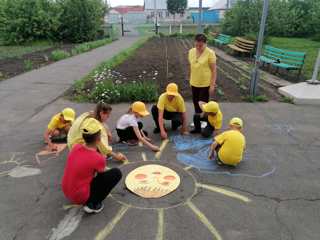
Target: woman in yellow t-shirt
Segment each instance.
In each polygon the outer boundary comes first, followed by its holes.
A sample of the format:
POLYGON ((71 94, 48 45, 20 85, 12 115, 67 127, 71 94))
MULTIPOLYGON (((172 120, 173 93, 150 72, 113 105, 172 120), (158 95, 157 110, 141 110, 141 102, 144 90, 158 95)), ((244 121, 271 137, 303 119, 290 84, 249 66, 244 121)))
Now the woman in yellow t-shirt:
POLYGON ((209 100, 209 96, 213 95, 215 87, 216 79, 216 56, 213 50, 209 49, 207 46, 207 37, 203 34, 197 34, 195 37, 195 47, 189 50, 188 58, 190 66, 190 83, 192 90, 192 94, 193 102, 196 114, 200 114, 202 111, 199 105, 199 101, 208 102, 209 100))
POLYGON ((111 133, 106 124, 106 122, 110 115, 112 110, 111 106, 105 103, 101 102, 96 105, 94 112, 86 112, 79 116, 74 122, 72 126, 69 131, 67 139, 69 149, 72 149, 74 145, 79 144, 84 144, 85 142, 82 135, 81 128, 85 120, 89 118, 93 118, 97 120, 100 124, 101 130, 101 139, 97 146, 99 152, 103 155, 107 157, 111 156, 115 159, 121 161, 125 161, 127 160, 126 156, 121 153, 115 153, 109 143, 112 139, 111 133))

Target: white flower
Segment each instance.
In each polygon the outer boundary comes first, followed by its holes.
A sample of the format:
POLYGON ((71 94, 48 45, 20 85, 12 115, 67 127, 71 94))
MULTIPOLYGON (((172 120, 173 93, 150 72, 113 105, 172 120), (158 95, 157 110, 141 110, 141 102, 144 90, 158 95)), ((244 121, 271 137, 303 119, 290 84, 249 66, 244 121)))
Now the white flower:
POLYGON ((132 83, 136 83, 135 79, 134 81, 133 79, 132 83))
POLYGON ((146 71, 144 69, 143 74, 146 74, 146 71))

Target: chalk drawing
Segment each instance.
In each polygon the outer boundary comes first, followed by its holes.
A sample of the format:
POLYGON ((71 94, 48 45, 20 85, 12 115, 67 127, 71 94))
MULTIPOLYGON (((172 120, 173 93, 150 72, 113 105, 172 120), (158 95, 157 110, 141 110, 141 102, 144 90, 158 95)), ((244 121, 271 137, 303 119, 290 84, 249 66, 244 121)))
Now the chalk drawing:
POLYGON ((294 129, 292 125, 285 123, 275 123, 277 124, 272 124, 271 127, 272 131, 276 133, 285 134, 291 135, 290 134, 293 130, 294 129))
POLYGON ((1 161, 0 164, 0 169, 1 169, 0 173, 0 177, 10 176, 11 177, 16 178, 20 178, 24 177, 37 175, 41 173, 41 170, 37 168, 32 168, 32 166, 26 164, 27 160, 22 160, 25 153, 23 152, 12 152, 9 160, 1 161))
POLYGON ((210 146, 213 140, 211 139, 203 139, 198 137, 190 136, 182 136, 178 135, 172 137, 172 141, 177 152, 177 160, 182 163, 188 166, 191 166, 199 170, 207 173, 222 174, 233 176, 241 176, 257 178, 262 178, 270 175, 275 172, 276 168, 271 160, 277 158, 273 151, 268 149, 265 153, 269 156, 264 156, 262 162, 260 157, 246 149, 244 156, 244 158, 237 168, 233 168, 220 166, 216 164, 215 160, 209 160, 208 156, 210 152, 210 146), (259 168, 255 168, 256 166, 252 164, 255 161, 259 161, 259 168))
POLYGON ((163 141, 160 146, 160 151, 158 151, 155 155, 155 157, 158 161, 160 158, 162 153, 166 147, 169 141, 168 139, 167 139, 163 141))
POLYGON ((158 209, 158 226, 157 231, 156 240, 163 240, 164 238, 164 209, 158 209))
POLYGON ((8 173, 9 176, 15 178, 21 178, 31 176, 37 175, 41 174, 41 170, 37 168, 33 168, 22 166, 17 166, 8 173))
POLYGON ((70 209, 66 215, 60 222, 56 228, 53 228, 51 233, 48 238, 50 240, 60 240, 64 238, 69 236, 76 230, 80 223, 85 212, 81 210, 83 209, 79 207, 75 207, 70 209))

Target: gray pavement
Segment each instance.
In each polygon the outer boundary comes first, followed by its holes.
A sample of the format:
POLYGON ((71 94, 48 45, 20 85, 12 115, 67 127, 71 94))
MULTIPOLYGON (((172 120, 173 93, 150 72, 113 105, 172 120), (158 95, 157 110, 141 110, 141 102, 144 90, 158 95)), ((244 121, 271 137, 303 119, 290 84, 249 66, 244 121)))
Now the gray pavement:
MULTIPOLYGON (((94 107, 90 104, 78 104, 59 99, 23 122, 23 127, 10 128, 10 134, 1 140, 0 153, 0 161, 8 160, 16 152, 20 152, 16 158, 17 162, 27 161, 21 165, 29 165, 42 171, 40 175, 21 178, 1 177, 0 184, 0 239, 28 239, 32 240, 49 239, 131 239, 187 239, 241 239, 278 240, 282 239, 313 240, 319 239, 320 205, 320 183, 319 179, 320 131, 319 121, 320 109, 312 106, 298 106, 274 102, 262 104, 238 103, 221 103, 225 118, 224 129, 230 116, 241 116, 244 120, 248 157, 238 168, 228 172, 220 169, 209 171, 201 171, 183 164, 177 160, 177 150, 171 140, 159 160, 155 160, 154 154, 147 149, 138 147, 129 147, 116 145, 115 148, 129 155, 130 164, 123 166, 111 161, 108 165, 120 167, 124 174, 136 167, 150 162, 170 166, 180 175, 182 183, 176 192, 160 199, 147 201, 132 194, 125 189, 122 181, 105 201, 105 208, 102 213, 92 216, 84 215, 81 209, 73 208, 64 211, 63 206, 70 206, 60 189, 60 184, 66 157, 66 151, 58 157, 49 159, 43 158, 39 167, 36 163, 33 155, 43 147, 41 133, 52 115, 67 106, 74 107, 79 114, 94 107), (141 152, 146 152, 148 162, 142 162, 141 152), (275 169, 272 173, 263 177, 261 173, 268 172, 271 168, 275 169), (214 191, 200 186, 202 185, 215 187, 214 191)), ((116 120, 127 110, 128 104, 113 105, 113 110, 109 125, 114 129, 116 120)), ((153 122, 149 118, 144 121, 146 129, 152 132, 153 122)), ((0 164, 2 171, 12 168, 14 164, 0 164)), ((159 136, 150 135, 160 145, 159 136)), ((188 111, 192 113, 192 106, 188 102, 188 111)))
POLYGON ((111 58, 121 51, 129 47, 140 38, 134 30, 129 35, 103 47, 98 48, 86 53, 69 58, 35 70, 26 73, 7 80, 0 82, 0 109, 4 113, 0 115, 0 120, 2 123, 0 130, 0 136, 5 135, 9 127, 23 127, 24 122, 34 115, 46 106, 62 96, 65 91, 70 88, 74 81, 80 79, 85 76, 100 63, 111 58))

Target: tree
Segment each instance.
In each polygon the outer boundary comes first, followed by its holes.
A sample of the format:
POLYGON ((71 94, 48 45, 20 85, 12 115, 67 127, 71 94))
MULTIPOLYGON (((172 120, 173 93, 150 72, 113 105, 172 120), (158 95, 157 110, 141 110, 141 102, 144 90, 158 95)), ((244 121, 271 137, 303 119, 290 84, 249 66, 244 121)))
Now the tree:
POLYGON ((75 43, 88 41, 95 40, 102 28, 102 26, 106 9, 104 2, 101 0, 61 0, 61 4, 62 12, 60 19, 60 30, 59 30, 62 40, 66 40, 75 43))
POLYGON ((186 8, 187 8, 187 0, 167 0, 167 8, 170 14, 173 14, 175 19, 175 14, 182 14, 184 13, 186 8))

